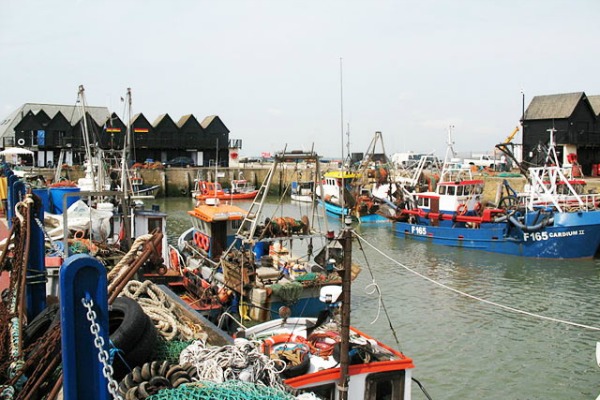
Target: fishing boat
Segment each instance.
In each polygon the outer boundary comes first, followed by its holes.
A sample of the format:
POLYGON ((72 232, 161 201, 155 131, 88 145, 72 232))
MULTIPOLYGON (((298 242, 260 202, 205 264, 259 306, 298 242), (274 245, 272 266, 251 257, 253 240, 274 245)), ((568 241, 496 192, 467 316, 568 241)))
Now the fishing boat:
MULTIPOLYGON (((192 227, 183 233, 178 240, 178 250, 185 261, 186 274, 194 274, 213 285, 218 286, 224 302, 233 303, 242 317, 260 321, 271 320, 281 306, 289 306, 294 316, 315 316, 324 308, 318 299, 321 286, 342 284, 335 268, 340 261, 340 249, 327 246, 331 240, 327 233, 317 229, 316 216, 309 217, 305 215, 299 218, 276 215, 266 215, 264 207, 272 178, 281 161, 290 156, 284 152, 277 156, 259 191, 260 195, 255 198, 248 211, 214 198, 199 202, 189 214, 192 221, 192 227)), ((319 157, 313 152, 300 154, 296 152, 293 157, 315 160, 319 157)), ((353 277, 359 273, 359 268, 355 267, 353 277)))
POLYGON ((160 185, 149 185, 144 183, 144 180, 139 171, 136 169, 129 172, 129 179, 131 194, 131 199, 155 199, 160 187, 160 185))
MULTIPOLYGON (((581 186, 566 177, 563 170, 556 160, 541 167, 528 168, 529 183, 524 192, 515 194, 501 208, 483 207, 481 201, 484 184, 482 180, 463 179, 453 180, 442 177, 435 192, 415 193, 396 214, 394 227, 395 237, 412 239, 450 246, 520 256, 542 258, 592 258, 600 247, 600 198, 595 194, 580 194, 577 189, 581 186)), ((551 134, 550 142, 552 150, 553 138, 551 134)))
POLYGON ((355 328, 350 325, 350 260, 352 235, 350 229, 345 229, 338 239, 344 251, 344 267, 342 272, 343 282, 342 286, 328 286, 321 288, 320 300, 329 306, 316 318, 290 318, 289 310, 281 310, 282 318, 265 322, 237 332, 235 341, 244 340, 258 342, 263 353, 268 355, 276 365, 283 365, 281 375, 286 385, 294 389, 299 393, 310 392, 321 398, 334 399, 407 399, 411 399, 412 370, 414 366, 412 359, 355 328))
POLYGON ((232 180, 230 189, 223 189, 221 184, 218 182, 213 182, 201 180, 197 180, 193 191, 192 192, 192 196, 197 200, 205 200, 211 198, 215 198, 223 200, 246 200, 253 199, 258 195, 258 190, 246 180, 242 179, 232 180))
POLYGON ((339 216, 348 216, 360 222, 389 222, 389 217, 395 208, 393 197, 396 187, 390 179, 390 163, 386 155, 381 132, 377 131, 371 141, 363 159, 353 168, 330 171, 324 174, 322 186, 317 189, 318 201, 329 213, 339 216), (381 147, 381 152, 376 151, 378 143, 381 147))
POLYGON ((310 203, 314 202, 315 198, 315 182, 311 180, 312 181, 291 181, 291 190, 290 195, 292 200, 300 202, 310 203))
POLYGON ((359 189, 360 185, 361 174, 354 172, 337 170, 328 172, 323 175, 323 182, 321 186, 317 188, 317 194, 319 202, 327 212, 337 216, 349 216, 361 222, 386 222, 390 221, 381 213, 382 203, 378 198, 372 196, 370 191, 366 188, 359 189), (357 195, 353 194, 358 191, 357 195))

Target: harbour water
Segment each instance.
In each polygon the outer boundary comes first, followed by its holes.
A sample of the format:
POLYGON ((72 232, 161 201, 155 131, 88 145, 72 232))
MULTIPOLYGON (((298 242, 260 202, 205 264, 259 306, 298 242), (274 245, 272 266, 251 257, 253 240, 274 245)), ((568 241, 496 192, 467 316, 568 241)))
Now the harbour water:
MULTIPOLYGON (((367 225, 354 225, 357 234, 366 241, 353 246, 353 260, 364 268, 352 287, 352 324, 361 330, 404 352, 413 359, 416 367, 414 374, 434 399, 594 399, 600 394, 600 370, 595 359, 595 347, 600 338, 600 330, 589 329, 600 325, 600 259, 571 261, 530 259, 443 247, 394 238, 389 224, 367 225), (377 284, 382 294, 381 299, 373 292, 373 283, 377 284), (569 325, 566 321, 589 327, 569 325), (507 307, 528 313, 520 313, 507 307)), ((193 206, 192 198, 170 198, 152 200, 168 213, 167 231, 170 243, 175 243, 177 236, 189 226, 187 213, 193 206)), ((340 223, 334 217, 327 217, 329 228, 339 232, 340 223)), ((413 399, 426 399, 417 386, 413 385, 413 399)), ((250 203, 237 203, 246 209, 250 203)))

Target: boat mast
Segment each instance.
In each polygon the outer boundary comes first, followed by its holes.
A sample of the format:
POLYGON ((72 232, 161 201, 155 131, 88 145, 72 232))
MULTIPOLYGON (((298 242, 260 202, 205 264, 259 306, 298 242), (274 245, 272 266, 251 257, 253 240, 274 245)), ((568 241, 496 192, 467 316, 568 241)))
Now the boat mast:
POLYGON ((342 62, 343 60, 340 56, 340 97, 341 137, 341 176, 341 191, 340 196, 341 216, 341 220, 344 221, 345 215, 344 216, 345 202, 345 193, 344 164, 345 160, 344 151, 344 127, 343 104, 343 64, 342 62))
POLYGON ((217 176, 218 172, 219 154, 218 155, 219 149, 219 141, 217 137, 216 142, 216 146, 215 165, 214 184, 213 192, 214 192, 215 203, 218 196, 217 193, 217 184, 218 180, 217 176))
POLYGON ((82 118, 82 124, 83 130, 82 134, 84 146, 88 163, 86 167, 86 173, 92 180, 92 190, 95 191, 96 189, 96 178, 93 166, 93 159, 91 150, 91 146, 88 127, 87 120, 86 109, 85 90, 83 85, 79 85, 78 92, 78 102, 80 103, 82 118))
POLYGON ((126 117, 128 122, 127 125, 122 155, 121 169, 121 186, 125 196, 128 205, 130 197, 129 178, 129 169, 128 171, 129 163, 129 152, 131 137, 131 107, 132 105, 131 88, 127 88, 126 99, 127 113, 126 117))
POLYGON ((340 377, 338 385, 339 395, 340 400, 348 400, 348 382, 349 378, 348 373, 350 361, 349 356, 350 326, 351 294, 352 266, 352 231, 348 225, 342 232, 341 241, 343 252, 342 294, 341 315, 341 327, 340 334, 341 338, 340 349, 340 377))

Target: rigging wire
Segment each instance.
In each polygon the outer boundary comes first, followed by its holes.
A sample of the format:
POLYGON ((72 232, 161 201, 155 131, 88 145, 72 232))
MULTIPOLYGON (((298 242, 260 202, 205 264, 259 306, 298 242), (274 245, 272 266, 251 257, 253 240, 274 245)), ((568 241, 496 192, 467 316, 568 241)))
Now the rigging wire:
POLYGON ((356 237, 361 241, 365 242, 368 246, 392 262, 408 271, 409 272, 422 278, 440 287, 465 297, 493 306, 512 312, 540 319, 564 324, 591 330, 600 331, 600 327, 591 326, 561 319, 546 316, 530 312, 481 298, 459 290, 446 285, 426 276, 403 264, 395 260, 376 247, 361 236, 355 232, 356 237))
MULTIPOLYGON (((392 323, 379 286, 376 281, 367 258, 364 247, 362 245, 361 240, 365 240, 359 236, 357 232, 353 229, 353 234, 360 239, 358 242, 361 251, 365 259, 366 265, 372 280, 371 284, 367 285, 367 289, 372 286, 372 289, 364 290, 370 295, 377 292, 379 305, 377 315, 375 319, 371 323, 371 324, 375 323, 378 319, 380 315, 380 311, 382 308, 385 314, 391 331, 397 346, 400 347, 399 339, 398 339, 396 331, 392 323)), ((365 242, 370 245, 366 240, 365 242)))

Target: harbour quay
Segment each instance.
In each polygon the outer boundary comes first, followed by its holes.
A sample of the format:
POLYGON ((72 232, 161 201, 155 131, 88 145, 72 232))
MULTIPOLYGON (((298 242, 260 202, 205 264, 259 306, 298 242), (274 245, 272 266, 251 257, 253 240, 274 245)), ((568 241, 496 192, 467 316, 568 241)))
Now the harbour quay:
MULTIPOLYGON (((245 179, 258 188, 264 181, 273 164, 267 162, 263 163, 256 162, 244 167, 191 167, 143 168, 136 170, 147 185, 160 185, 157 197, 183 197, 190 196, 196 180, 216 181, 225 187, 229 187, 232 180, 239 179, 245 179)), ((312 165, 301 163, 286 163, 282 171, 277 171, 273 177, 272 190, 274 195, 281 194, 293 179, 297 179, 300 171, 303 180, 314 180, 316 168, 312 165)), ((65 180, 75 181, 85 176, 85 167, 78 165, 74 165, 62 170, 61 175, 65 180)), ((54 178, 55 170, 51 168, 26 167, 26 173, 30 176, 43 176, 46 181, 50 181, 54 178)), ((334 168, 338 168, 336 163, 322 164, 321 171, 327 171, 334 168)))

